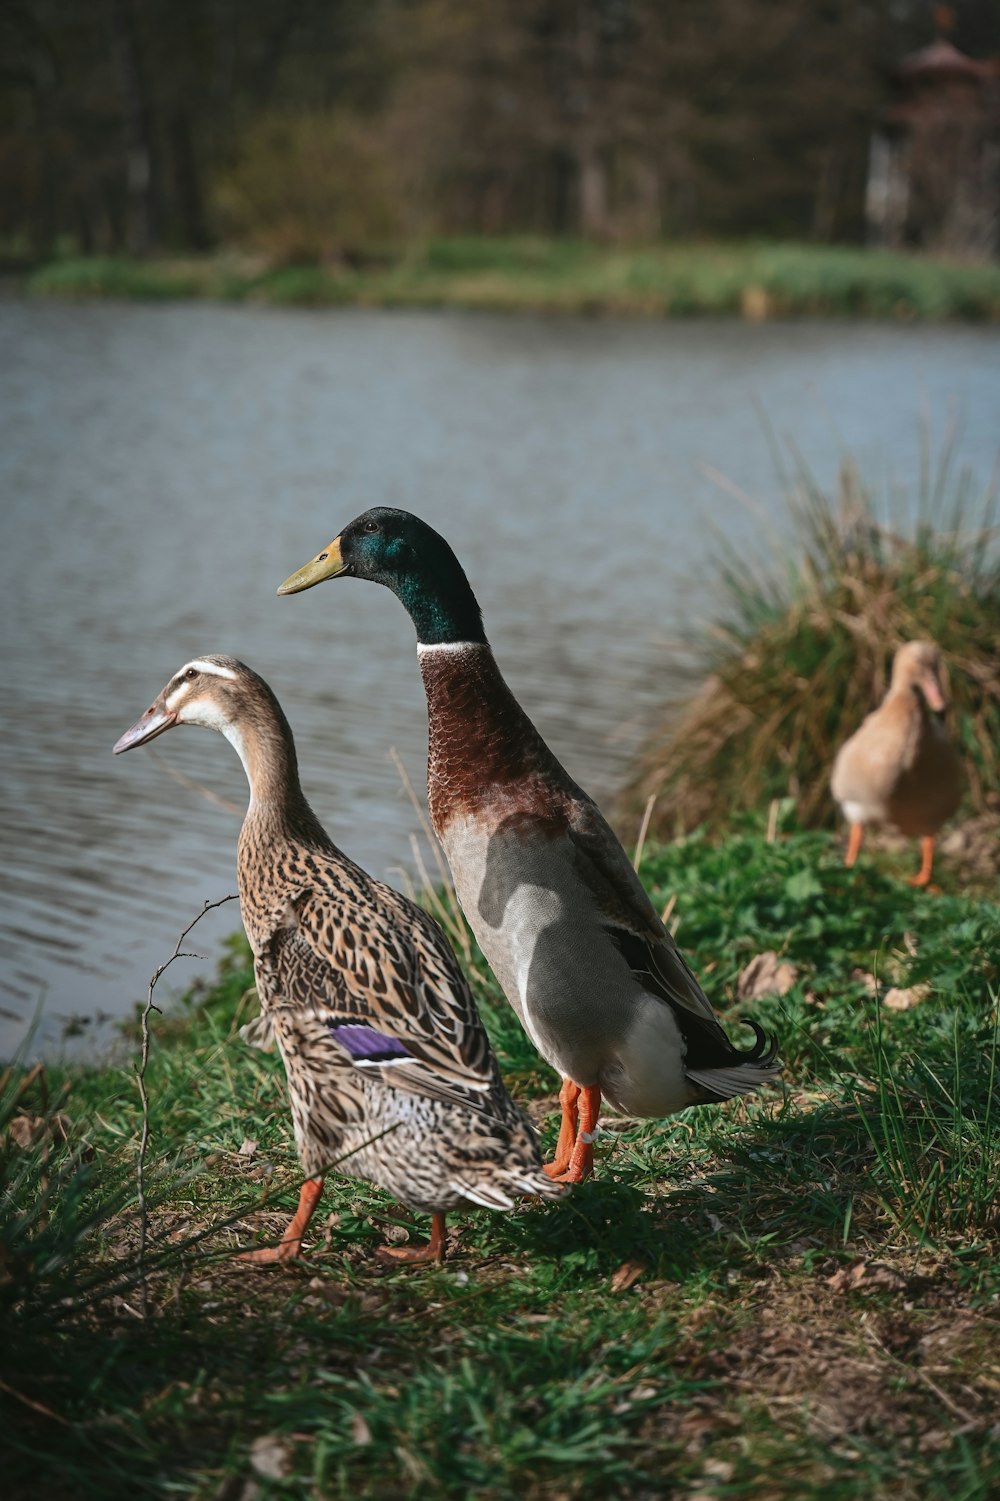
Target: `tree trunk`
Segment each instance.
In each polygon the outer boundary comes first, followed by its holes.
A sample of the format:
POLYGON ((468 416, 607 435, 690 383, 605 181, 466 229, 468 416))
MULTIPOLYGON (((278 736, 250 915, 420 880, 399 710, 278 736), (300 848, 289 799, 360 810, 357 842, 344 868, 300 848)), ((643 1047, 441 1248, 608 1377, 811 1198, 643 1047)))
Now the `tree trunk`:
POLYGON ((587 238, 606 239, 608 232, 608 185, 606 164, 593 143, 587 142, 580 151, 578 157, 579 185, 579 225, 581 233, 587 238))
POLYGON ((129 248, 134 254, 145 255, 159 247, 161 236, 160 177, 154 125, 155 113, 139 47, 135 0, 114 0, 111 17, 124 102, 124 137, 126 189, 129 206, 128 221, 129 248))
POLYGON ((206 219, 197 158, 193 143, 189 117, 184 110, 176 110, 171 120, 170 134, 173 163, 173 177, 183 245, 196 250, 205 250, 210 246, 211 238, 206 219))

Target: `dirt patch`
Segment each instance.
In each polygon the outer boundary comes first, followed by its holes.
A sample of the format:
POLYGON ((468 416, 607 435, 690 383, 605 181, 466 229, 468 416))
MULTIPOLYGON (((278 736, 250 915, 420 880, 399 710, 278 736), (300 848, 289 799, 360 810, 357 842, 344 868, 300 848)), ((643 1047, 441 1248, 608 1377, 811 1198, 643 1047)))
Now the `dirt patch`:
POLYGON ((852 1440, 916 1439, 919 1452, 928 1454, 951 1445, 957 1435, 984 1433, 995 1425, 1000 1383, 1000 1320, 956 1305, 961 1293, 943 1266, 908 1268, 870 1262, 785 1285, 772 1280, 753 1289, 737 1309, 712 1301, 701 1306, 687 1322, 676 1358, 689 1375, 714 1383, 713 1400, 686 1424, 688 1453, 696 1453, 724 1428, 740 1405, 763 1406, 774 1423, 849 1449, 852 1440))

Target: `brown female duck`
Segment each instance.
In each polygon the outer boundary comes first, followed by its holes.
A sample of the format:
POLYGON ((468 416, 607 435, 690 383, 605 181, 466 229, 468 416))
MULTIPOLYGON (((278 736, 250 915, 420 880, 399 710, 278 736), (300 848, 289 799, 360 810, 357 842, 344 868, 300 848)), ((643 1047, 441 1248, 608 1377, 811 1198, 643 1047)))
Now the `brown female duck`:
POLYGON ((397 1249, 388 1254, 415 1260, 443 1257, 445 1211, 465 1202, 508 1211, 522 1195, 553 1196, 557 1189, 544 1173, 533 1129, 507 1092, 465 979, 444 935, 427 913, 350 861, 327 836, 300 789, 293 735, 273 692, 255 672, 231 656, 202 656, 182 666, 135 725, 116 742, 115 754, 147 743, 173 726, 192 723, 220 731, 238 751, 249 781, 250 800, 237 847, 241 912, 253 953, 259 1000, 285 1063, 298 1153, 306 1177, 297 1211, 278 1246, 247 1253, 256 1262, 281 1261, 297 1255, 328 1168, 369 1179, 410 1207, 433 1215, 432 1239, 426 1250, 397 1249))

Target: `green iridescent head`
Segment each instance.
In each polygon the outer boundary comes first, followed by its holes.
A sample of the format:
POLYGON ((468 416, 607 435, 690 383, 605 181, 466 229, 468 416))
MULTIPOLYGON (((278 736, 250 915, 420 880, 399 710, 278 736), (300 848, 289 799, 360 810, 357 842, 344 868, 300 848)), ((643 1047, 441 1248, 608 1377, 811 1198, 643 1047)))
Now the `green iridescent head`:
POLYGON ((321 552, 279 586, 278 595, 297 593, 333 577, 349 576, 383 584, 397 595, 413 620, 420 643, 486 642, 480 609, 460 563, 446 540, 418 517, 406 511, 377 506, 356 518, 321 552))

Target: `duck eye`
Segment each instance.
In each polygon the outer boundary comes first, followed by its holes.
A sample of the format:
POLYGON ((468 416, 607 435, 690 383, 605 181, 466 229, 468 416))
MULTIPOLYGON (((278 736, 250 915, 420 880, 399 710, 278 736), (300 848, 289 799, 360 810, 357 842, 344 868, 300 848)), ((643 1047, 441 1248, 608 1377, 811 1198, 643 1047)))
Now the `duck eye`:
POLYGON ((190 681, 197 677, 198 674, 196 669, 192 667, 189 667, 184 674, 186 680, 190 681))
POLYGON ((365 522, 364 527, 364 531, 367 533, 377 533, 380 529, 378 522, 372 519, 365 522))

